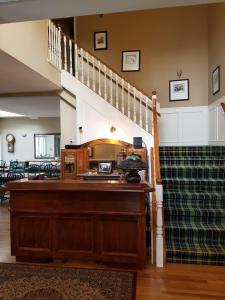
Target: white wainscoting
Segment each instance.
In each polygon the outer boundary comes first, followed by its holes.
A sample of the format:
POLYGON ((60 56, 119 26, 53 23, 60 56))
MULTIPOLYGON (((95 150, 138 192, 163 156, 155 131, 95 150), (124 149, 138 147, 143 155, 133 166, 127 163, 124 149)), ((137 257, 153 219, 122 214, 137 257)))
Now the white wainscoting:
POLYGON ((195 106, 197 107, 169 108, 161 108, 160 111, 161 116, 159 119, 159 139, 160 145, 168 146, 173 145, 178 145, 176 146, 185 145, 208 145, 208 106, 195 106))
POLYGON ((221 103, 224 102, 225 104, 225 96, 224 96, 209 106, 209 144, 214 145, 225 145, 225 113, 222 108, 221 103))

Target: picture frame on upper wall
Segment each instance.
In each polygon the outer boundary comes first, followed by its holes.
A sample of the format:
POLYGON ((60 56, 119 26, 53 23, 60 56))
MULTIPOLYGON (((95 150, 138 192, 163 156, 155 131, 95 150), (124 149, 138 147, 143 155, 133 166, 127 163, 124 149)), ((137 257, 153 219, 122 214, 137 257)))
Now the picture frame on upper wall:
POLYGON ((107 31, 97 31, 99 32, 94 32, 94 49, 95 51, 100 50, 106 50, 108 46, 107 31))
POLYGON ((180 79, 178 80, 170 80, 169 83, 169 101, 185 101, 189 100, 189 79, 180 79))
POLYGON ((141 51, 139 50, 131 50, 127 51, 122 51, 122 72, 135 72, 140 71, 140 59, 141 51))
POLYGON ((214 95, 220 92, 220 66, 218 66, 213 70, 212 75, 212 94, 214 95))

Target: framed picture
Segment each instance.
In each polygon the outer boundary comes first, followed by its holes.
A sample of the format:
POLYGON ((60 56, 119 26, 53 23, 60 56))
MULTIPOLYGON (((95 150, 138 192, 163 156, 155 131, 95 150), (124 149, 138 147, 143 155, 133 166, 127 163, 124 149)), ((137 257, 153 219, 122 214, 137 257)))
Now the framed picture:
POLYGON ((105 173, 110 174, 111 172, 112 167, 112 163, 110 162, 99 162, 98 167, 98 173, 105 173))
POLYGON ((103 50, 107 49, 107 31, 101 31, 97 32, 94 32, 94 50, 103 50))
POLYGON ((170 80, 169 83, 169 101, 178 101, 189 100, 189 79, 183 79, 181 80, 170 80))
POLYGON ((213 95, 217 94, 220 90, 220 66, 219 66, 213 71, 212 76, 212 91, 213 95))
POLYGON ((136 71, 140 71, 140 50, 133 50, 131 51, 122 51, 122 72, 129 72, 136 71))

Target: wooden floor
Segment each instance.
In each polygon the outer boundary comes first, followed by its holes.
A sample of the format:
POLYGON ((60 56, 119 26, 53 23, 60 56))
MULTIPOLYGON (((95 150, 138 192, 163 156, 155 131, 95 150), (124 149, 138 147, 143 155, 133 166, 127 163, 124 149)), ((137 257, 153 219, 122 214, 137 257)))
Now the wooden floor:
MULTIPOLYGON (((150 266, 152 265, 148 265, 142 270, 137 272, 136 300, 190 300, 225 299, 225 267, 201 266, 189 265, 167 264, 165 268, 161 269, 150 266)), ((7 203, 4 203, 3 207, 0 207, 0 262, 15 262, 15 258, 10 256, 10 232, 8 207, 7 203)), ((110 268, 110 267, 93 263, 71 261, 60 265, 62 266, 92 268, 110 268)))

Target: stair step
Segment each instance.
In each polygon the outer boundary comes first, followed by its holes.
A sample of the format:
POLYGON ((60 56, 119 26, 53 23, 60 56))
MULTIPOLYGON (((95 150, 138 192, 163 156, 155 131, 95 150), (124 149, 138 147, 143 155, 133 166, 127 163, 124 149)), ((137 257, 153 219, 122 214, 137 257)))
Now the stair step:
POLYGON ((168 178, 164 178, 162 182, 164 187, 166 191, 178 191, 209 192, 225 192, 225 180, 223 179, 207 179, 209 180, 203 179, 188 179, 172 178, 174 179, 168 178))
POLYGON ((165 188, 163 193, 164 203, 164 207, 179 208, 215 208, 213 209, 220 208, 225 209, 225 193, 205 192, 190 192, 180 191, 182 192, 166 191, 165 188))
POLYGON ((176 263, 200 264, 213 265, 225 265, 225 245, 210 245, 202 243, 203 244, 194 244, 190 243, 186 244, 169 244, 168 242, 167 247, 167 262, 176 263))
POLYGON ((224 157, 225 155, 225 147, 223 146, 186 146, 176 147, 173 146, 169 147, 160 147, 159 149, 160 153, 160 157, 173 157, 186 156, 190 157, 201 156, 217 156, 224 157))
POLYGON ((206 179, 210 178, 215 179, 225 179, 225 166, 223 167, 204 167, 194 166, 190 167, 184 166, 163 166, 165 167, 161 167, 161 174, 163 178, 181 178, 206 179))
POLYGON ((186 157, 160 157, 160 163, 162 167, 165 166, 179 166, 183 167, 188 166, 199 166, 197 167, 204 166, 225 166, 225 157, 216 157, 211 156, 209 157, 190 157, 192 158, 186 157))
POLYGON ((175 222, 166 224, 166 239, 167 243, 194 243, 192 244, 199 243, 203 243, 215 245, 220 244, 225 245, 225 224, 219 224, 213 225, 215 224, 193 223, 184 223, 184 220, 183 223, 175 222))
POLYGON ((221 224, 225 224, 225 210, 223 209, 203 209, 195 208, 197 209, 189 208, 176 208, 167 207, 164 211, 165 220, 167 224, 173 223, 174 222, 181 223, 184 221, 185 223, 196 224, 200 223, 203 224, 210 224, 214 225, 221 224))

